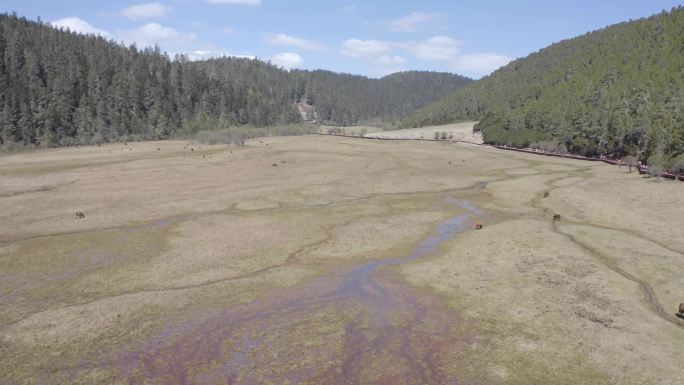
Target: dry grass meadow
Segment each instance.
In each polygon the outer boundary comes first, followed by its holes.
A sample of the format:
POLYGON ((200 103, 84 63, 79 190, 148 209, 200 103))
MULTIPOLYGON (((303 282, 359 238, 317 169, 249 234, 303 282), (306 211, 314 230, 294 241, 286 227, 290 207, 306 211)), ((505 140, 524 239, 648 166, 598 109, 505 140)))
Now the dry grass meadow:
POLYGON ((462 122, 437 126, 430 126, 397 130, 385 131, 370 131, 364 136, 374 138, 397 139, 420 139, 433 140, 436 132, 440 135, 445 132, 450 140, 483 144, 482 134, 478 132, 473 132, 473 126, 478 122, 462 122))
POLYGON ((475 145, 409 141, 380 141, 327 136, 254 139, 242 148, 171 141, 135 143, 44 150, 0 156, 0 384, 336 384, 682 384, 684 380, 684 321, 675 316, 677 305, 684 300, 684 183, 645 178, 605 164, 520 154, 475 145), (353 282, 360 267, 409 254, 442 223, 466 211, 452 200, 478 206, 484 229, 467 229, 416 260, 379 267, 353 282), (563 215, 559 224, 552 221, 553 212, 563 215))

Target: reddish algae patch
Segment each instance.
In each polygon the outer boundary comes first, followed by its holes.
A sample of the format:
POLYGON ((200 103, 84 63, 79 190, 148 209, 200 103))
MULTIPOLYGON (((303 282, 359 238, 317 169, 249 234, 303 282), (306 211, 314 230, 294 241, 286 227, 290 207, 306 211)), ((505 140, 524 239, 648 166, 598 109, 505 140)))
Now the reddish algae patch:
POLYGON ((439 224, 435 235, 425 240, 408 256, 371 262, 243 306, 197 314, 192 319, 167 326, 165 330, 98 367, 117 370, 122 380, 135 383, 214 384, 370 384, 458 384, 471 383, 472 364, 468 352, 476 341, 466 322, 447 308, 440 299, 405 284, 398 279, 389 267, 433 254, 442 242, 471 227, 472 217, 481 214, 478 209, 462 201, 454 201, 468 211, 439 224))

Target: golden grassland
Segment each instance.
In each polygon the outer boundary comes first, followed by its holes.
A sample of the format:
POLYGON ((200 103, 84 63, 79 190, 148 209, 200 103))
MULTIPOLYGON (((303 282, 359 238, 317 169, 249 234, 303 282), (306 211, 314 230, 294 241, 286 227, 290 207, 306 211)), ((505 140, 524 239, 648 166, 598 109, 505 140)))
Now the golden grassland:
MULTIPOLYGON (((673 315, 684 296, 684 184, 642 177, 606 164, 522 154, 465 144, 368 140, 326 136, 254 139, 242 148, 171 141, 134 143, 42 150, 0 157, 0 384, 115 383, 439 383, 452 376, 475 384, 680 384, 684 375, 684 322, 673 315), (449 198, 465 199, 483 209, 484 230, 464 232, 442 245, 436 254, 382 270, 404 302, 432 317, 453 325, 454 344, 444 347, 424 366, 437 365, 440 377, 410 377, 423 366, 411 369, 382 350, 361 362, 350 361, 350 330, 370 330, 370 336, 382 335, 362 303, 317 302, 311 306, 296 303, 344 275, 340 272, 368 262, 407 255, 442 222, 463 210, 448 203, 449 198), (232 377, 225 374, 227 364, 241 369, 232 377), (563 215, 560 224, 550 220, 554 212, 563 215), (339 377, 353 367, 356 377, 339 377), (228 325, 230 317, 243 321, 228 325)), ((387 325, 416 326, 404 341, 422 353, 436 348, 415 337, 439 328, 408 308, 387 321, 387 325)))

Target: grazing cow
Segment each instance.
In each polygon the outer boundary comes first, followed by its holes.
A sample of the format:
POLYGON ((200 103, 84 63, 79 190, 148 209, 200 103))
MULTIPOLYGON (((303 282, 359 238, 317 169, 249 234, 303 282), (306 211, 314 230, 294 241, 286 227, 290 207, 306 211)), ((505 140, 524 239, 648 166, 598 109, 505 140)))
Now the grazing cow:
POLYGON ((683 316, 684 318, 684 302, 682 302, 681 304, 680 302, 679 309, 679 314, 683 316))
POLYGON ((75 218, 78 219, 83 219, 85 217, 84 213, 79 211, 75 213, 75 218))
POLYGON ((560 222, 561 218, 560 214, 554 214, 553 219, 553 221, 560 222))
POLYGON ((272 166, 272 167, 276 167, 279 165, 277 163, 273 163, 272 166))
POLYGON ((544 199, 545 198, 549 197, 550 193, 549 191, 545 191, 543 197, 544 195, 544 199))
POLYGON ((478 220, 475 225, 475 230, 481 230, 483 228, 483 224, 482 222, 478 220))

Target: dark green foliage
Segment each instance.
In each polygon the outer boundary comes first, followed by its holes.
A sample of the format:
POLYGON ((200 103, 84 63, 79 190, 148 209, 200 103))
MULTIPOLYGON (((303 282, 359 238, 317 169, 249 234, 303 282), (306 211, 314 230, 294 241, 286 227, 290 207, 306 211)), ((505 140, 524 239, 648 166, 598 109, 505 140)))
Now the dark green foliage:
POLYGON ((171 59, 157 48, 125 47, 100 37, 81 35, 55 29, 47 25, 11 15, 0 15, 0 146, 4 148, 32 145, 52 146, 120 140, 153 139, 189 134, 208 129, 221 129, 242 125, 268 127, 301 122, 301 117, 294 103, 307 102, 316 108, 318 120, 328 124, 347 125, 378 118, 388 120, 399 118, 452 92, 472 80, 457 75, 425 72, 406 72, 378 79, 321 71, 285 71, 264 61, 239 58, 222 58, 193 63, 183 56, 171 59))
POLYGON ((305 95, 313 95, 313 102, 316 107, 319 119, 326 123, 336 125, 351 125, 362 122, 400 118, 472 82, 472 80, 461 76, 447 73, 425 72, 413 71, 397 73, 378 79, 373 79, 357 75, 339 74, 328 71, 318 70, 314 71, 292 71, 293 75, 300 76, 304 85, 304 93, 296 96, 299 100, 305 95))
POLYGON ((514 61, 490 75, 420 110, 403 120, 402 125, 412 127, 439 124, 468 119, 481 120, 476 129, 483 131, 486 142, 526 147, 534 143, 551 142, 568 151, 591 156, 603 154, 617 158, 630 154, 644 160, 660 150, 669 160, 684 152, 684 8, 679 7, 649 18, 619 24, 550 46, 525 58, 514 61))

